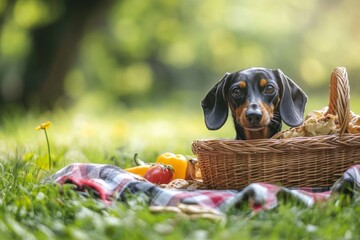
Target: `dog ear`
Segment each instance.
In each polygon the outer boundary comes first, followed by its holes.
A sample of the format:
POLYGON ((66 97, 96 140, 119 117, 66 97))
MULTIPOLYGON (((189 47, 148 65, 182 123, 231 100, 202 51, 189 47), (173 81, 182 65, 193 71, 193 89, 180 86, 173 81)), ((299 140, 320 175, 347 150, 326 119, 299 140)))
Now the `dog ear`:
POLYGON ((228 104, 227 100, 224 95, 224 87, 228 77, 231 73, 225 73, 221 80, 210 90, 201 102, 201 105, 203 109, 206 127, 210 130, 216 130, 222 127, 226 121, 228 116, 228 104))
POLYGON ((291 127, 295 127, 301 125, 303 121, 303 118, 305 107, 307 100, 307 96, 301 88, 295 84, 295 82, 288 77, 279 69, 273 71, 278 81, 280 88, 280 114, 282 119, 284 123, 291 127))

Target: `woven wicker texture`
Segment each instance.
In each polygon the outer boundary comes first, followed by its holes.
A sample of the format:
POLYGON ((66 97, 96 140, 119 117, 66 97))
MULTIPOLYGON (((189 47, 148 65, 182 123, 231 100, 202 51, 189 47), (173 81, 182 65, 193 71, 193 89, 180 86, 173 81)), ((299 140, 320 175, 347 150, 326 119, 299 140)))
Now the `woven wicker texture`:
POLYGON ((340 126, 340 134, 311 137, 302 137, 286 139, 233 140, 198 140, 193 142, 192 149, 198 159, 204 183, 210 188, 217 189, 241 189, 254 182, 266 182, 289 187, 329 187, 351 166, 360 162, 360 134, 349 134, 345 132, 348 125, 350 112, 349 101, 350 96, 348 79, 346 69, 342 67, 336 67, 331 75, 330 90, 329 113, 338 114, 340 126))
POLYGON ((341 136, 347 129, 350 118, 350 88, 347 73, 345 67, 338 67, 333 70, 331 75, 329 89, 330 89, 330 93, 329 106, 328 113, 336 115, 337 114, 338 116, 340 127, 339 132, 341 136))

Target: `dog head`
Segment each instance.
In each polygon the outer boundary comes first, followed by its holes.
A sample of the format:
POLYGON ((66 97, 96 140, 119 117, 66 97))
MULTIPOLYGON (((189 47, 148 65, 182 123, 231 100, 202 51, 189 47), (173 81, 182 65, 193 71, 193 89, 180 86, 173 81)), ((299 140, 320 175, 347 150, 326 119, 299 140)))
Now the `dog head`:
POLYGON ((216 130, 222 127, 226 121, 228 116, 228 109, 230 109, 233 116, 238 139, 268 138, 277 132, 281 130, 281 120, 290 127, 298 126, 302 123, 304 111, 307 100, 306 94, 289 78, 280 70, 275 70, 263 68, 251 68, 232 73, 226 73, 223 77, 208 93, 202 101, 202 107, 204 112, 206 127, 211 130, 216 130))

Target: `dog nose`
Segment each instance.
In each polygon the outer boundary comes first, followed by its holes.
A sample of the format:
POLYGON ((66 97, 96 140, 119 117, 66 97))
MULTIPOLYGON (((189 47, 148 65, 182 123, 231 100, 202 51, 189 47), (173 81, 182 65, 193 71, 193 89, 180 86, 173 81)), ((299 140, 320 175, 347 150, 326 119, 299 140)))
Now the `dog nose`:
POLYGON ((258 125, 260 122, 262 118, 262 113, 257 104, 251 104, 246 112, 246 118, 249 123, 253 125, 258 125))

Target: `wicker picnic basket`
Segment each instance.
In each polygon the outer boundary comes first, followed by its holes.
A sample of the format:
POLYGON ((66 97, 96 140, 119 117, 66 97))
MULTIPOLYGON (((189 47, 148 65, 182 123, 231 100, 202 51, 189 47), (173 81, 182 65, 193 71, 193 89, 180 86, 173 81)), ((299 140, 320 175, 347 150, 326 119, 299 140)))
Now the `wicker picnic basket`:
POLYGON ((308 137, 300 137, 284 139, 235 140, 197 140, 193 142, 192 149, 198 160, 204 184, 211 189, 241 189, 254 182, 264 182, 282 185, 288 187, 328 187, 334 184, 350 166, 360 162, 360 134, 352 134, 346 133, 349 122, 350 111, 349 102, 350 97, 349 86, 346 69, 342 67, 337 67, 332 71, 330 82, 330 96, 328 113, 337 114, 340 127, 337 134, 308 137))

